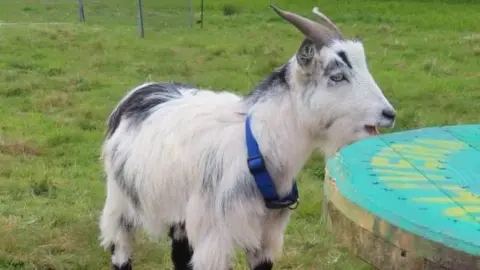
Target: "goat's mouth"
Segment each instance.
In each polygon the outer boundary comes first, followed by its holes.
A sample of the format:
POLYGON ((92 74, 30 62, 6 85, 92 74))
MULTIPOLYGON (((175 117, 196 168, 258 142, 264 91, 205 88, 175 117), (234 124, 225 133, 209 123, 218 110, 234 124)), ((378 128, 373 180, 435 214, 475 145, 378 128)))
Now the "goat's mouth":
MULTIPOLYGON (((364 125, 363 130, 370 136, 375 136, 379 134, 380 133, 377 126, 375 125, 364 125)), ((336 152, 340 151, 341 149, 342 148, 355 142, 356 141, 352 141, 345 143, 345 144, 337 149, 336 152)), ((361 130, 357 129, 356 132, 361 132, 361 130)), ((363 133, 361 134, 363 135, 363 133)), ((363 136, 361 137, 363 138, 363 136)))
POLYGON ((379 130, 378 130, 377 126, 369 125, 365 125, 364 128, 367 133, 372 136, 378 135, 379 134, 379 130))

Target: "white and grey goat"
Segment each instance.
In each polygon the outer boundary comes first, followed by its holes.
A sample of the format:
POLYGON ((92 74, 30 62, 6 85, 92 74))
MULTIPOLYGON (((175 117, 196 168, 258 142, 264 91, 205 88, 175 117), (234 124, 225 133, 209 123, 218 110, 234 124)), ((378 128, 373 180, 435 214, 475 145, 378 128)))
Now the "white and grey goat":
POLYGON ((135 230, 141 227, 155 237, 169 232, 172 242, 171 259, 176 269, 213 270, 232 269, 235 247, 245 250, 250 268, 257 270, 272 269, 274 260, 282 252, 285 230, 291 211, 289 207, 297 198, 283 205, 268 205, 265 195, 247 161, 247 139, 256 142, 270 180, 279 198, 287 196, 295 186, 295 178, 314 150, 320 149, 328 157, 347 144, 376 134, 378 127, 392 127, 395 119, 395 111, 369 72, 363 46, 359 40, 346 40, 333 22, 315 8, 314 12, 323 22, 317 22, 273 6, 273 10, 282 18, 297 28, 305 37, 295 55, 284 65, 272 73, 245 97, 230 93, 199 89, 176 83, 154 83, 144 84, 130 91, 119 103, 110 116, 102 156, 107 177, 107 196, 100 222, 102 246, 111 250, 114 269, 131 269, 132 243, 135 230))

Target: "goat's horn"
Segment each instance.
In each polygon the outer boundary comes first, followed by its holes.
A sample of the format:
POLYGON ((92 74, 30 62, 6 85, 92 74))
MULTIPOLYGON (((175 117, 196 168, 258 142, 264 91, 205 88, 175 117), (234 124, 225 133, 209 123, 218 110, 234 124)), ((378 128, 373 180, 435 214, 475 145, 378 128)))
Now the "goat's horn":
POLYGON ((330 40, 333 38, 340 38, 336 32, 334 32, 329 28, 316 22, 293 13, 292 12, 284 11, 270 3, 270 7, 281 17, 295 26, 299 30, 308 38, 315 42, 318 42, 322 44, 326 44, 330 40))
POLYGON ((343 35, 339 29, 334 22, 330 20, 326 15, 319 11, 320 10, 316 7, 314 7, 312 11, 313 11, 314 15, 315 14, 324 20, 329 26, 331 30, 335 31, 338 35, 338 37, 342 39, 344 38, 343 35))

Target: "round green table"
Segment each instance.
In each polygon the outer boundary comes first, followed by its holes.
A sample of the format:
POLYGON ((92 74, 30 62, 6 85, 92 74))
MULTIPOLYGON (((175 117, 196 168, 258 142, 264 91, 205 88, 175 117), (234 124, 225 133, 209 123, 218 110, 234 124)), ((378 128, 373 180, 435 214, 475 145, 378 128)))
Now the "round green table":
POLYGON ((327 161, 326 168, 324 214, 329 230, 356 255, 379 269, 433 269, 472 270, 480 269, 480 125, 461 125, 457 126, 435 127, 381 135, 362 140, 343 148, 334 156, 327 161))

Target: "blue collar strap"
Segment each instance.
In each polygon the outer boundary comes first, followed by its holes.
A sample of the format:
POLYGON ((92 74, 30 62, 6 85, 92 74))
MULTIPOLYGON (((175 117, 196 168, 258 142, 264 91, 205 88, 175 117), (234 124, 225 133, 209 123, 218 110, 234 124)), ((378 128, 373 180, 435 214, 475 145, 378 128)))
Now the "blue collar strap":
POLYGON ((255 180, 257 186, 262 194, 267 208, 272 209, 277 209, 286 208, 295 209, 298 204, 298 193, 296 181, 294 182, 291 193, 282 199, 281 200, 277 194, 276 189, 271 177, 266 168, 265 163, 257 142, 252 134, 250 122, 250 116, 247 116, 245 123, 246 133, 246 140, 248 159, 247 161, 249 169, 255 180), (295 204, 292 208, 291 206, 295 204))

